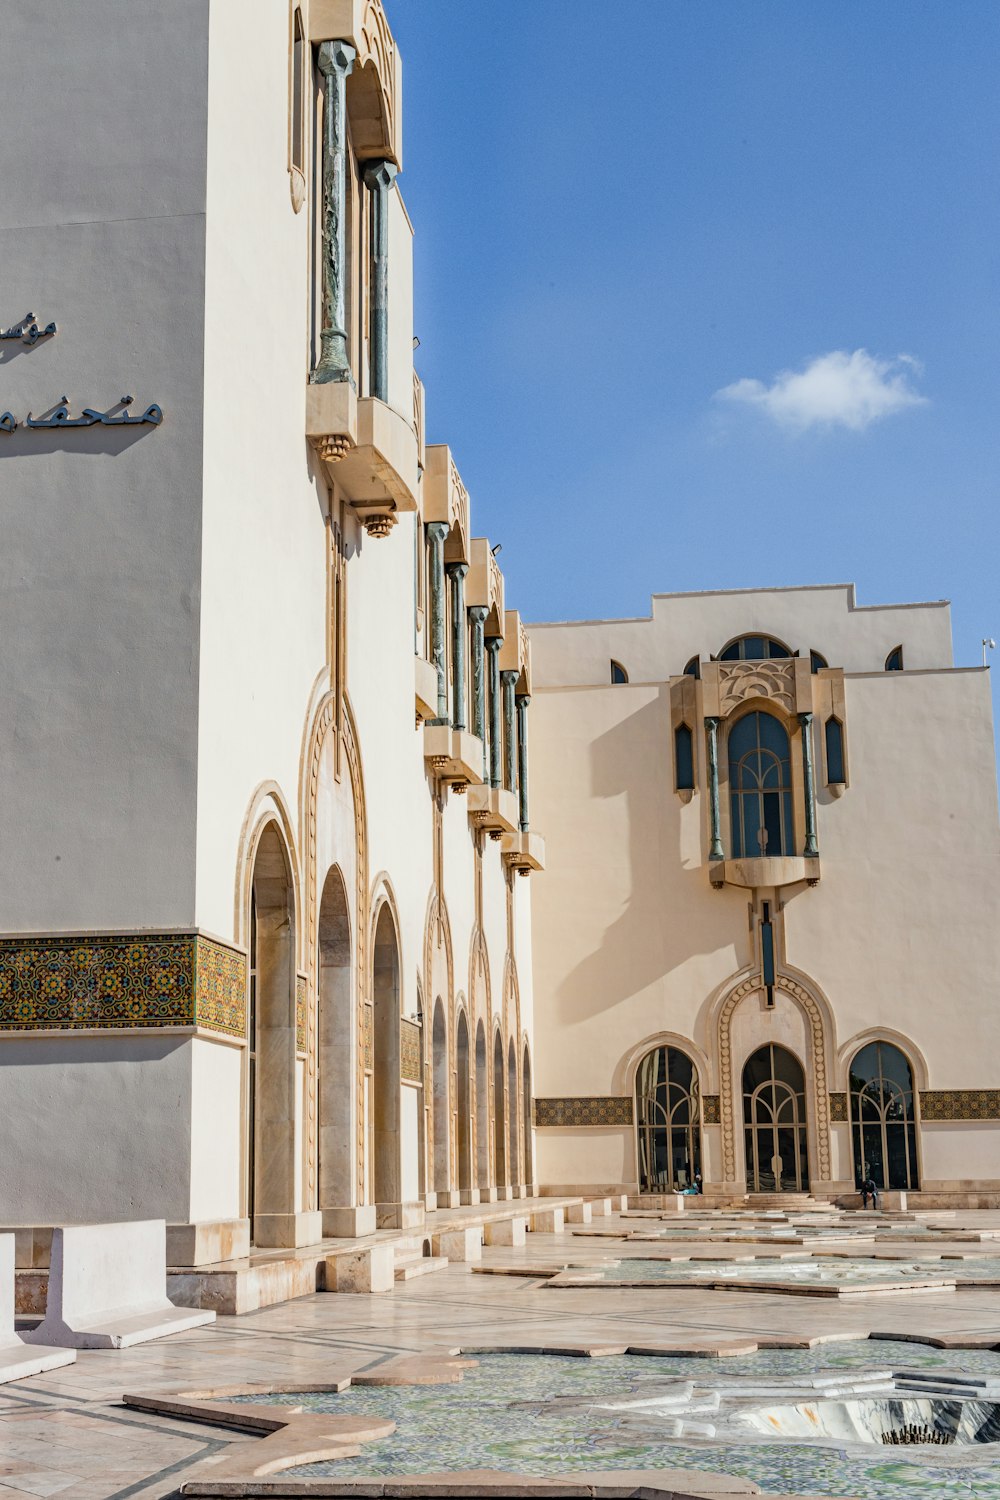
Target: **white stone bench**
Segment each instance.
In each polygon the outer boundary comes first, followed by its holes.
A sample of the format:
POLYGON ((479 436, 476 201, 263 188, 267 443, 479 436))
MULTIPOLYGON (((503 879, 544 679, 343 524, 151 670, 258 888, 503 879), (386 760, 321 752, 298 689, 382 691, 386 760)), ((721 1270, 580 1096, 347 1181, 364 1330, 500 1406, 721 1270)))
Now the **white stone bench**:
POLYGON ((162 1220, 56 1228, 53 1233, 45 1319, 24 1338, 34 1344, 80 1348, 123 1348, 215 1321, 215 1311, 177 1308, 166 1297, 166 1223, 162 1220))
POLYGON ((15 1331, 15 1237, 13 1233, 0 1234, 0 1384, 22 1379, 67 1365, 75 1361, 77 1352, 72 1348, 36 1348, 25 1342, 15 1331))

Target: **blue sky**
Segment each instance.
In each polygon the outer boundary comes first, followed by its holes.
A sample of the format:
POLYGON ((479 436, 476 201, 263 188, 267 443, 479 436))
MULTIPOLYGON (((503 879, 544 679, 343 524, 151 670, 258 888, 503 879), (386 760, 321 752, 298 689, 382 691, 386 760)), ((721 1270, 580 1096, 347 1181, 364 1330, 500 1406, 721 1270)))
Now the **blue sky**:
POLYGON ((854 581, 864 604, 951 597, 957 663, 977 663, 982 635, 999 635, 1000 465, 998 286, 1000 282, 1000 7, 992 0, 815 0, 655 0, 625 8, 581 0, 389 0, 389 16, 404 56, 406 162, 401 186, 416 229, 416 326, 431 440, 450 442, 475 506, 475 531, 501 543, 509 596, 527 620, 645 614, 652 591, 854 581))

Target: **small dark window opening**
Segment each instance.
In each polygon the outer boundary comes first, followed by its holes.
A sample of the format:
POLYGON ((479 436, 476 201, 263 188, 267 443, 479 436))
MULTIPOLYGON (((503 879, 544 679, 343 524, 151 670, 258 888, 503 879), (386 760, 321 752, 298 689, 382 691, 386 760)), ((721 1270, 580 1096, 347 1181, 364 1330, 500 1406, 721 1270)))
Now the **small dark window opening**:
POLYGON ((761 937, 761 954, 762 972, 766 993, 766 1003, 769 1009, 774 1007, 775 968, 774 931, 771 920, 770 903, 765 901, 762 905, 762 914, 760 931, 761 937))
POLYGON ((845 783, 844 760, 843 725, 834 716, 826 720, 825 729, 825 740, 827 783, 845 783))
POLYGON ((901 645, 894 648, 888 655, 885 661, 885 671, 903 671, 903 649, 901 645))
POLYGON ((696 656, 689 660, 684 669, 684 674, 700 680, 700 659, 696 656))
POLYGON ((814 674, 823 669, 828 668, 828 663, 825 657, 820 653, 814 650, 810 650, 810 660, 811 672, 814 674))
POLYGON ((693 790, 695 785, 694 778, 693 737, 691 728, 685 724, 679 724, 675 730, 675 765, 676 791, 693 790))
POLYGON ((629 679, 627 673, 620 663, 612 659, 610 664, 611 680, 611 684, 623 684, 628 683, 629 679))
POLYGON ((292 79, 292 101, 291 150, 292 165, 304 173, 305 157, 304 106, 304 63, 305 41, 301 9, 296 7, 293 18, 292 79))

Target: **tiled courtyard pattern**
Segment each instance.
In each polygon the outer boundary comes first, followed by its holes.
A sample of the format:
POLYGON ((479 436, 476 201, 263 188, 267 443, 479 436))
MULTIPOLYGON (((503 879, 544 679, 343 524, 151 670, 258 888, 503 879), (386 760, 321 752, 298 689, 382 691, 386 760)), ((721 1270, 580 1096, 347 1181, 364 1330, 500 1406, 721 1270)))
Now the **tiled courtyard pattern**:
MULTIPOLYGON (((814 1338, 862 1339, 873 1333, 904 1340, 923 1335, 959 1347, 1000 1347, 1000 1290, 980 1287, 839 1301, 720 1290, 701 1293, 667 1286, 640 1290, 606 1285, 552 1292, 530 1267, 589 1266, 650 1252, 650 1245, 569 1232, 560 1235, 530 1234, 524 1247, 487 1247, 482 1270, 525 1272, 519 1275, 485 1274, 456 1263, 383 1296, 316 1295, 133 1350, 82 1352, 74 1367, 0 1389, 0 1498, 57 1495, 76 1500, 170 1496, 206 1462, 217 1461, 256 1439, 225 1429, 124 1407, 123 1393, 230 1392, 250 1386, 308 1389, 374 1369, 401 1355, 444 1348, 582 1346, 692 1348, 800 1345, 814 1338)), ((935 1235, 925 1251, 909 1241, 899 1251, 908 1260, 926 1255, 989 1254, 989 1246, 935 1235)), ((767 1245, 693 1245, 687 1236, 676 1245, 678 1255, 729 1257, 769 1252, 767 1245)), ((1000 1214, 961 1213, 953 1222, 957 1231, 1000 1227, 1000 1214)), ((636 1227, 635 1219, 617 1218, 601 1222, 624 1233, 636 1227)), ((1000 1493, 1000 1464, 996 1490, 954 1489, 964 1497, 1000 1493)), ((882 1368, 878 1344, 872 1343, 872 1367, 882 1368)), ((663 1240, 656 1253, 670 1253, 671 1241, 663 1240)), ((883 1243, 873 1253, 893 1252, 883 1243)))

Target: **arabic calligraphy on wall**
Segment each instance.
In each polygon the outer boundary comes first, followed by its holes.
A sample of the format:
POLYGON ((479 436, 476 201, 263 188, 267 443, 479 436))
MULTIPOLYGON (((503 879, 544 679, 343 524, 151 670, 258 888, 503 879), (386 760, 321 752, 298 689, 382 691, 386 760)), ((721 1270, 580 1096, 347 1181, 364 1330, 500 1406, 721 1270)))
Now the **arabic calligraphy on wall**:
MULTIPOLYGON (((134 403, 134 396, 123 396, 106 411, 85 407, 78 417, 70 417, 67 397, 63 395, 45 417, 35 417, 29 412, 23 425, 27 428, 56 430, 87 427, 99 424, 109 427, 135 426, 143 424, 157 426, 163 422, 163 412, 160 406, 154 402, 139 415, 133 415, 129 409, 134 403)), ((9 410, 0 414, 0 432, 11 434, 21 425, 9 410)))
POLYGON ((30 347, 35 345, 39 339, 54 336, 58 331, 56 323, 51 320, 46 326, 40 326, 35 314, 29 311, 23 319, 5 330, 0 330, 0 341, 18 341, 30 347))

